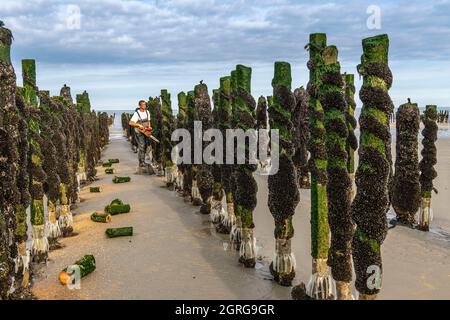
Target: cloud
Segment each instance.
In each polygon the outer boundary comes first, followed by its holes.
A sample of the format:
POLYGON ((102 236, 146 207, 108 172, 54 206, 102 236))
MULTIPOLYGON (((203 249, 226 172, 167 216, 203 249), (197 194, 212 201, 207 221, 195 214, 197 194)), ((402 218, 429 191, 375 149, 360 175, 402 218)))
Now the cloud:
MULTIPOLYGON (((228 72, 237 63, 247 63, 255 68, 264 67, 265 72, 259 74, 264 80, 254 77, 255 83, 269 93, 273 62, 277 60, 288 60, 301 74, 297 76, 305 84, 307 80, 306 62, 309 54, 303 49, 311 32, 327 32, 329 44, 336 44, 340 51, 340 60, 347 71, 354 72, 361 54, 361 39, 380 33, 388 33, 391 40, 390 57, 393 64, 403 65, 394 74, 405 83, 411 83, 408 78, 403 76, 408 70, 407 65, 419 75, 430 70, 422 66, 423 62, 432 60, 443 69, 449 69, 450 43, 447 38, 450 31, 450 1, 438 0, 362 1, 350 0, 345 2, 326 0, 319 1, 293 0, 150 0, 146 1, 106 0, 91 1, 87 0, 1 0, 0 5, 0 17, 14 33, 13 56, 16 62, 23 58, 35 57, 40 64, 47 66, 66 66, 66 82, 82 80, 75 76, 80 69, 88 72, 89 68, 106 75, 108 69, 116 70, 115 75, 130 67, 134 70, 146 69, 145 75, 138 81, 128 74, 114 80, 145 87, 149 95, 154 84, 161 85, 161 77, 170 84, 178 82, 185 91, 193 87, 192 80, 198 78, 213 79, 228 72), (368 16, 367 7, 373 4, 381 6, 382 30, 368 30, 366 23, 368 16), (68 5, 78 6, 81 12, 80 29, 70 29, 66 20, 72 18, 68 5), (162 74, 160 70, 165 70, 169 75, 162 74)), ((89 79, 85 84, 97 88, 104 86, 89 79)), ((440 95, 442 100, 438 103, 450 105, 450 98, 440 95)), ((424 98, 431 98, 435 96, 423 89, 424 98)), ((444 89, 441 81, 436 80, 437 90, 444 89)), ((433 73, 439 79, 443 79, 446 75, 433 73)), ((416 79, 412 87, 418 87, 420 80, 416 79)), ((42 80, 49 79, 52 75, 44 74, 42 80)), ((102 81, 108 82, 108 78, 103 77, 102 81)))

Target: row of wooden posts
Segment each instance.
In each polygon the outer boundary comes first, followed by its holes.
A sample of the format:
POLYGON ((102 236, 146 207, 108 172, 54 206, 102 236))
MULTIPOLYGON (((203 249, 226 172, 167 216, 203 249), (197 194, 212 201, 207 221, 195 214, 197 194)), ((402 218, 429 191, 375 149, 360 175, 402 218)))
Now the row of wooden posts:
MULTIPOLYGON (((220 88, 213 90, 211 100, 206 84, 201 82, 191 91, 178 93, 178 115, 173 116, 170 93, 162 89, 160 97, 150 98, 148 104, 154 135, 162 143, 153 145, 151 157, 157 172, 163 170, 168 188, 177 190, 195 205, 200 205, 202 214, 210 214, 218 232, 229 233, 232 247, 240 251, 239 261, 247 267, 255 267, 256 253, 253 214, 256 204, 257 184, 252 174, 258 167, 249 163, 238 165, 173 165, 171 154, 174 143, 170 141, 172 131, 177 128, 187 129, 193 136, 194 121, 201 121, 203 129, 278 129, 280 134, 279 152, 280 156, 278 172, 268 178, 269 195, 268 204, 275 223, 275 257, 269 267, 275 280, 282 285, 290 286, 295 276, 295 260, 292 253, 292 240, 294 233, 292 219, 300 199, 299 188, 311 188, 311 239, 312 275, 308 283, 294 288, 293 293, 294 298, 331 299, 353 299, 353 270, 356 274, 355 286, 359 299, 375 299, 381 288, 382 266, 381 247, 388 231, 387 213, 392 205, 397 215, 397 222, 413 227, 417 226, 415 218, 420 206, 419 229, 428 230, 436 160, 437 118, 436 106, 427 106, 422 118, 417 105, 409 101, 398 108, 397 115, 397 154, 394 171, 391 150, 390 120, 394 111, 388 92, 392 85, 393 77, 388 65, 389 39, 386 34, 362 40, 363 54, 357 69, 364 81, 359 94, 363 104, 359 120, 360 130, 359 144, 354 132, 358 124, 353 115, 356 107, 354 75, 342 73, 336 46, 327 45, 326 34, 311 34, 307 47, 311 57, 307 64, 310 71, 310 80, 306 88, 292 89, 291 68, 288 62, 275 62, 272 97, 254 99, 251 94, 251 68, 239 64, 228 76, 220 78, 220 88), (419 164, 418 145, 420 118, 424 122, 422 159, 419 164), (359 153, 359 163, 355 163, 355 152, 359 153), (226 207, 221 206, 225 197, 226 207)), ((128 123, 132 114, 123 113, 122 124, 125 134, 133 141, 134 130, 128 123)))
POLYGON ((17 86, 15 70, 11 62, 10 53, 13 38, 10 30, 1 26, 0 31, 0 273, 0 299, 26 299, 32 296, 30 289, 35 264, 46 263, 49 251, 61 247, 57 238, 73 236, 73 219, 71 209, 77 203, 80 186, 85 182, 94 180, 96 175, 96 165, 101 155, 101 150, 109 142, 109 129, 110 119, 106 113, 97 113, 91 110, 89 95, 86 91, 76 96, 76 103, 72 99, 70 88, 64 85, 58 96, 51 96, 49 91, 39 89, 36 82, 36 63, 33 59, 22 60, 22 73, 23 83, 21 87, 17 86))

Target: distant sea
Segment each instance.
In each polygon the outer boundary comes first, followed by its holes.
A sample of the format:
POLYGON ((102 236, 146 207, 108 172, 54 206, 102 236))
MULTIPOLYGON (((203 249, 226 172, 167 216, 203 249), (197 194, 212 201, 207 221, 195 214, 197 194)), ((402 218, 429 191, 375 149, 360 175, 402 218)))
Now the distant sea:
MULTIPOLYGON (((100 110, 103 112, 107 112, 109 116, 110 115, 116 114, 115 122, 115 126, 121 126, 121 114, 124 113, 132 113, 135 111, 133 110, 129 110, 123 109, 125 110, 100 110)), ((438 138, 450 138, 450 124, 441 124, 438 133, 438 138)), ((361 111, 361 108, 357 108, 355 111, 355 115, 356 119, 358 119, 360 115, 361 111)), ((444 111, 446 110, 450 112, 450 107, 438 107, 438 111, 444 111)), ((395 128, 391 128, 391 132, 395 142, 395 132, 396 132, 395 128)), ((421 113, 426 109, 424 108, 419 108, 421 113)))

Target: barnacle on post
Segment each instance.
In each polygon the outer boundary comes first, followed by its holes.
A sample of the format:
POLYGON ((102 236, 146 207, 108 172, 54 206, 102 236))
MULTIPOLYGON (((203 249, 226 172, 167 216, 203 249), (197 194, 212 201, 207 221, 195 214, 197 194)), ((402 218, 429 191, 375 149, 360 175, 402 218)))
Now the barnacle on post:
POLYGON ((418 150, 418 136, 420 124, 420 113, 417 105, 408 101, 408 103, 401 105, 397 111, 396 118, 397 120, 396 125, 397 129, 395 171, 392 193, 392 204, 397 216, 397 222, 412 226, 415 224, 415 217, 420 205, 420 180, 418 150))
POLYGON ((172 161, 171 155, 173 144, 172 146, 171 136, 174 129, 174 118, 171 106, 171 97, 166 89, 161 90, 162 112, 162 145, 163 149, 162 160, 162 164, 165 171, 166 185, 170 190, 173 190, 174 186, 175 173, 176 169, 172 161))
MULTIPOLYGON (((256 263, 256 239, 254 235, 254 231, 253 212, 256 206, 257 201, 256 196, 258 188, 252 173, 256 170, 256 165, 250 162, 250 156, 249 143, 247 140, 242 150, 245 150, 245 164, 236 164, 234 172, 234 181, 236 190, 234 196, 235 209, 236 216, 240 218, 240 223, 242 224, 241 233, 240 256, 239 261, 249 268, 253 268, 256 263)), ((233 118, 236 128, 244 130, 254 129, 256 124, 254 117, 254 111, 256 107, 256 103, 251 94, 251 79, 252 69, 242 65, 237 65, 235 77, 235 101, 233 107, 233 118)))
POLYGON ((389 159, 390 151, 387 147, 390 140, 390 134, 388 120, 388 115, 392 110, 392 102, 389 96, 388 91, 392 84, 392 75, 388 66, 389 39, 387 35, 381 35, 365 39, 362 41, 363 53, 358 71, 363 77, 363 83, 360 93, 360 97, 363 103, 363 107, 359 121, 361 129, 359 155, 359 163, 356 175, 357 194, 352 205, 352 217, 357 226, 352 243, 354 265, 356 276, 355 286, 359 293, 359 299, 375 299, 381 288, 382 269, 381 246, 387 234, 387 221, 386 214, 389 204, 388 184, 391 170, 389 159), (376 276, 373 282, 371 276, 375 270, 376 276))
POLYGON ((328 180, 327 185, 328 217, 331 234, 331 244, 327 262, 331 268, 332 277, 336 282, 336 299, 341 300, 353 300, 351 285, 352 278, 351 243, 353 235, 354 226, 351 219, 351 194, 352 186, 347 166, 348 162, 347 144, 348 138, 348 129, 346 117, 347 107, 344 89, 344 80, 341 74, 340 65, 338 61, 338 49, 334 46, 327 46, 322 53, 323 63, 321 73, 320 100, 324 108, 325 142, 327 157, 327 170, 328 180))
POLYGON ((422 121, 424 125, 424 128, 422 132, 423 138, 422 142, 423 148, 421 153, 422 157, 419 166, 421 173, 420 177, 421 191, 421 207, 419 217, 419 229, 423 231, 429 231, 429 226, 432 219, 431 203, 432 193, 434 189, 433 180, 437 177, 437 173, 434 167, 437 163, 437 149, 435 144, 437 140, 437 133, 438 129, 437 120, 437 107, 434 105, 428 105, 422 117, 422 121))
POLYGON ((270 121, 270 126, 272 130, 278 130, 280 134, 280 145, 275 147, 279 153, 279 169, 277 173, 269 176, 268 181, 269 194, 268 201, 268 205, 275 222, 275 255, 270 267, 271 272, 278 283, 284 286, 290 286, 295 276, 295 258, 292 252, 291 243, 294 232, 292 220, 296 208, 300 200, 300 196, 297 178, 297 173, 292 158, 294 152, 293 139, 293 128, 292 115, 296 104, 294 95, 291 90, 291 85, 292 81, 290 64, 286 62, 276 62, 275 65, 274 77, 272 81, 274 99, 269 109, 270 121))
POLYGON ((293 140, 295 151, 292 159, 296 168, 299 187, 302 189, 307 189, 311 188, 308 165, 308 151, 307 147, 309 138, 308 121, 308 110, 309 96, 305 89, 303 87, 295 89, 294 93, 296 104, 293 114, 292 120, 294 128, 293 140))
MULTIPOLYGON (((199 170, 196 176, 197 184, 201 197, 203 202, 200 211, 203 214, 210 214, 211 208, 211 203, 213 192, 214 178, 212 174, 212 166, 208 164, 204 163, 199 166, 199 170)), ((194 102, 199 121, 202 123, 202 129, 205 131, 213 127, 213 120, 210 99, 206 84, 201 83, 196 85, 194 90, 195 94, 194 102)), ((203 144, 202 151, 206 148, 207 144, 205 141, 203 144)))

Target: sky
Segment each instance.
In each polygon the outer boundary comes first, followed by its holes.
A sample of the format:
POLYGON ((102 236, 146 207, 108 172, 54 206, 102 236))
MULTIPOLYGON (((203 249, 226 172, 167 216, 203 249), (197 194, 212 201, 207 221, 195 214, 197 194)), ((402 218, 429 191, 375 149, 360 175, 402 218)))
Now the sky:
MULTIPOLYGON (((306 86, 308 79, 307 61, 308 53, 305 49, 310 33, 327 32, 328 43, 338 46, 342 72, 355 73, 362 51, 361 42, 363 38, 385 33, 390 36, 390 66, 394 75, 394 84, 390 93, 396 106, 406 102, 408 97, 421 106, 432 104, 450 107, 450 0, 368 1, 239 0, 150 0, 146 1, 122 0, 0 0, 0 18, 14 34, 12 57, 17 75, 21 74, 20 60, 28 58, 36 58, 38 87, 57 95, 64 83, 72 87, 72 95, 86 90, 90 93, 91 103, 96 110, 134 109, 139 100, 158 95, 163 88, 172 93, 173 110, 177 109, 177 92, 191 90, 202 79, 211 91, 219 86, 219 78, 226 75, 239 63, 253 68, 252 93, 255 97, 272 95, 273 66, 275 61, 291 62, 293 87, 306 86)), ((357 76, 357 90, 361 83, 357 76)))

